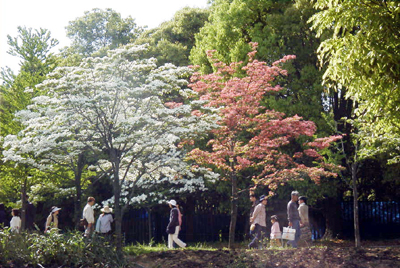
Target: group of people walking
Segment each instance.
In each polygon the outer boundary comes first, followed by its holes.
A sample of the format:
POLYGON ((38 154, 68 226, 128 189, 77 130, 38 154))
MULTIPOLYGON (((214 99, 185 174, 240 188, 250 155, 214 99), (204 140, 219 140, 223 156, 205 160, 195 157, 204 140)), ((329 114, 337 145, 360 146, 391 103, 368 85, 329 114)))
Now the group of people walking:
MULTIPOLYGON (((303 196, 299 197, 299 193, 296 191, 291 192, 291 199, 288 203, 287 207, 288 227, 295 229, 295 235, 294 240, 290 240, 286 243, 294 248, 298 248, 298 241, 303 241, 308 242, 312 240, 308 214, 307 198, 303 196)), ((252 239, 248 247, 251 248, 261 248, 264 239, 267 233, 266 214, 267 197, 263 195, 259 198, 258 203, 255 194, 251 192, 250 197, 252 204, 250 212, 250 235, 252 239)), ((271 218, 272 227, 271 225, 270 246, 281 246, 282 234, 279 224, 279 220, 277 215, 273 215, 271 218)))
MULTIPOLYGON (((294 240, 290 240, 286 243, 296 249, 300 240, 308 242, 311 241, 311 233, 308 214, 307 198, 299 195, 297 191, 291 192, 291 199, 287 205, 288 227, 295 230, 295 235, 294 240)), ((84 207, 81 221, 81 225, 85 228, 84 236, 89 237, 95 232, 109 238, 112 230, 112 224, 114 220, 112 214, 113 210, 108 206, 104 206, 96 222, 95 220, 93 206, 95 203, 95 197, 88 197, 86 206, 84 207)), ((258 200, 255 195, 251 191, 250 198, 252 205, 250 212, 250 231, 251 241, 248 248, 261 248, 267 232, 266 211, 267 202, 267 196, 262 195, 258 200)), ((171 210, 170 211, 169 223, 166 229, 168 236, 168 247, 173 249, 174 243, 183 248, 187 245, 178 238, 179 233, 182 225, 182 214, 179 206, 175 200, 171 200, 167 202, 171 210)), ((282 232, 280 228, 278 216, 272 214, 271 219, 270 246, 282 246, 282 232)), ((46 220, 45 227, 45 233, 49 232, 52 230, 58 230, 58 216, 61 208, 53 206, 46 220)), ((10 222, 10 228, 12 232, 20 233, 21 227, 21 221, 19 209, 12 209, 12 218, 10 222)), ((0 203, 0 225, 5 226, 5 216, 4 205, 0 203)))
MULTIPOLYGON (((93 206, 95 203, 95 198, 89 197, 83 211, 82 218, 81 222, 83 222, 82 226, 84 227, 85 231, 84 235, 89 237, 95 231, 100 234, 107 236, 111 233, 112 227, 111 225, 113 221, 112 210, 109 206, 104 206, 101 210, 102 214, 98 216, 97 222, 95 220, 93 206), (96 223, 96 227, 94 224, 96 223)), ((59 230, 59 220, 58 218, 61 208, 54 206, 50 208, 50 212, 46 219, 44 231, 46 233, 59 230)), ((21 222, 22 224, 20 209, 13 208, 11 212, 12 216, 11 220, 9 224, 11 232, 17 233, 21 233, 21 222)), ((32 203, 28 203, 26 207, 25 220, 25 225, 26 229, 33 229, 33 215, 31 218, 32 207, 28 206, 32 203)), ((4 227, 8 225, 6 219, 6 214, 4 204, 0 204, 0 226, 4 227)))
MULTIPOLYGON (((82 217, 79 224, 84 227, 84 237, 91 237, 95 232, 109 238, 112 231, 112 224, 114 220, 112 215, 113 209, 106 205, 101 209, 101 213, 96 221, 93 207, 95 203, 95 197, 88 197, 87 202, 83 210, 82 217)), ((175 200, 170 200, 168 203, 171 209, 169 223, 166 229, 168 236, 168 247, 173 248, 175 243, 182 248, 186 247, 186 243, 180 240, 178 237, 182 224, 182 214, 179 206, 175 200)), ((54 206, 50 208, 50 212, 46 220, 44 232, 47 233, 53 231, 57 231, 59 227, 59 220, 58 218, 61 208, 54 206)), ((10 222, 10 230, 18 234, 21 230, 21 224, 20 209, 12 209, 12 218, 10 222)), ((4 205, 0 203, 0 226, 6 226, 6 215, 4 205)))

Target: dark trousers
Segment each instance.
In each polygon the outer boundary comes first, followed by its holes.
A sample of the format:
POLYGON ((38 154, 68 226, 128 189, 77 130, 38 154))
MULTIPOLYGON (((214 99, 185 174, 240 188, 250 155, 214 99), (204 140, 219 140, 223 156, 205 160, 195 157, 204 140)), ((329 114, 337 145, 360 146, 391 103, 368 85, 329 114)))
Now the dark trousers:
POLYGON ((254 237, 253 239, 248 246, 250 248, 258 248, 261 244, 262 246, 262 242, 266 236, 267 231, 267 227, 261 226, 258 224, 256 224, 253 233, 254 233, 254 237))

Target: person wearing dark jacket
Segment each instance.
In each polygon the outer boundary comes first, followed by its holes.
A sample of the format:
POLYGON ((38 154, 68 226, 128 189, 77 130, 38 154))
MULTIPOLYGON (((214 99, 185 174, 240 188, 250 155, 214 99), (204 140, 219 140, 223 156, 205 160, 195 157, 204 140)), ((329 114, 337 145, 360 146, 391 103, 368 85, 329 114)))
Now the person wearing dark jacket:
POLYGON ((287 212, 288 216, 289 226, 290 227, 296 230, 295 236, 295 240, 291 241, 288 241, 287 244, 292 246, 293 248, 297 248, 297 244, 299 240, 301 235, 300 224, 300 216, 298 210, 297 202, 298 200, 299 194, 296 190, 291 193, 291 199, 288 204, 287 207, 287 212))
POLYGON ((179 232, 180 228, 179 221, 179 212, 177 207, 176 206, 177 204, 175 200, 170 200, 168 203, 171 209, 170 214, 170 220, 166 230, 168 234, 168 248, 172 249, 173 247, 173 242, 174 242, 178 245, 183 248, 186 247, 186 243, 182 242, 178 237, 179 232))
POLYGON ((7 219, 7 215, 5 211, 5 207, 3 203, 0 203, 0 229, 5 227, 6 225, 7 219))
POLYGON ((34 230, 34 222, 36 211, 36 209, 34 205, 28 200, 29 196, 27 194, 26 197, 26 204, 25 221, 25 229, 30 230, 34 230))

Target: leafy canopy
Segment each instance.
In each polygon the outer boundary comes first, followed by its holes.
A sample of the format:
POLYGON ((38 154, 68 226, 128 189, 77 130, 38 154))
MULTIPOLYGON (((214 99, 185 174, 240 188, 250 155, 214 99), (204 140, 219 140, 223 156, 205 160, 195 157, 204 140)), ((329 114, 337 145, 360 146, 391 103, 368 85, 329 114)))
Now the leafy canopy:
POLYGON ((58 43, 57 39, 51 38, 51 32, 45 29, 33 30, 32 28, 18 27, 18 35, 15 37, 7 36, 8 40, 7 42, 10 47, 8 53, 21 59, 20 64, 20 71, 16 75, 9 67, 1 70, 0 78, 2 81, 2 85, 0 85, 0 134, 5 136, 10 133, 15 133, 19 130, 19 126, 13 121, 14 113, 25 108, 30 102, 32 98, 40 94, 39 90, 35 86, 43 81, 48 73, 52 71, 57 65, 57 59, 51 51, 58 43))
POLYGON ((105 10, 96 8, 90 11, 86 11, 83 16, 69 22, 69 24, 66 28, 68 37, 72 40, 72 52, 85 56, 89 56, 93 53, 98 51, 102 55, 106 55, 106 50, 117 48, 118 46, 127 44, 134 41, 142 32, 143 28, 138 26, 130 16, 127 18, 122 18, 119 13, 109 8, 105 10))
POLYGON ((225 63, 247 61, 247 53, 251 51, 250 42, 257 42, 258 46, 256 58, 270 64, 286 55, 296 55, 296 60, 284 63, 283 67, 288 71, 288 75, 283 78, 277 78, 275 82, 283 85, 285 89, 266 96, 263 101, 266 107, 283 112, 289 116, 299 115, 306 120, 310 120, 316 123, 318 127, 318 135, 323 136, 331 134, 325 120, 321 114, 327 112, 329 108, 326 104, 327 97, 321 85, 323 71, 319 70, 317 66, 318 61, 316 52, 320 40, 315 36, 315 32, 310 30, 308 19, 316 12, 309 0, 288 1, 280 0, 267 1, 249 0, 236 0, 230 1, 220 0, 213 3, 209 20, 196 36, 196 42, 190 56, 192 63, 200 66, 200 70, 204 73, 209 73, 216 70, 206 53, 209 50, 216 50, 214 56, 225 63))
POLYGON ((195 34, 199 32, 199 31, 207 20, 209 15, 209 10, 205 9, 193 8, 186 7, 176 12, 173 18, 169 21, 163 23, 158 27, 146 31, 134 42, 137 44, 149 44, 149 48, 148 52, 150 56, 157 58, 159 66, 168 62, 180 66, 185 66, 189 65, 189 54, 195 42, 195 34))
MULTIPOLYGON (((314 7, 321 10, 310 19, 319 36, 325 34, 328 38, 322 42, 318 50, 320 62, 327 66, 323 79, 326 86, 340 91, 344 88, 346 92, 346 97, 351 99, 358 103, 355 113, 359 118, 357 125, 363 135, 364 148, 371 146, 372 148, 376 146, 389 148, 393 145, 398 146, 398 138, 400 127, 398 101, 400 97, 400 13, 400 1, 393 1, 317 0, 314 7)), ((372 149, 372 154, 377 149, 372 149)))

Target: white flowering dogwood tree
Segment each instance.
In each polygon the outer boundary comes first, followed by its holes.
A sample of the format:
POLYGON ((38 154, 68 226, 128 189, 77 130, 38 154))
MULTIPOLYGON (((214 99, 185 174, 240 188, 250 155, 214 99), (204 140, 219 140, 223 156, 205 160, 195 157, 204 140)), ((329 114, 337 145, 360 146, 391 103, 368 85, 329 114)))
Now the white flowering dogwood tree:
MULTIPOLYGON (((28 107, 33 110, 24 110, 16 114, 18 120, 22 122, 25 127, 18 135, 9 135, 5 137, 4 147, 8 149, 3 152, 4 160, 8 161, 12 161, 18 164, 42 171, 51 178, 55 178, 52 183, 61 179, 67 183, 73 185, 74 193, 70 196, 74 198, 74 222, 78 225, 81 214, 81 200, 83 187, 88 184, 88 178, 96 173, 87 169, 89 163, 88 158, 93 158, 93 152, 80 139, 89 139, 89 137, 80 137, 76 133, 70 132, 74 125, 69 125, 67 121, 61 121, 64 117, 51 120, 48 115, 42 116, 51 111, 45 111, 46 107, 35 107, 37 103, 43 99, 43 96, 36 99, 34 104, 28 107)), ((36 187, 43 185, 54 185, 49 183, 38 182, 38 177, 36 187)))
POLYGON ((195 169, 183 161, 185 153, 177 146, 182 140, 196 138, 216 127, 216 116, 204 109, 215 109, 204 107, 204 101, 188 100, 196 93, 186 87, 188 83, 187 79, 192 73, 190 68, 167 64, 157 68, 155 60, 141 57, 147 47, 129 45, 110 51, 104 58, 85 58, 79 67, 58 67, 39 87, 48 94, 34 99, 32 105, 17 115, 26 128, 17 136, 6 137, 4 142, 7 149, 4 159, 19 162, 27 162, 38 167, 51 165, 50 157, 54 164, 76 161, 80 155, 88 151, 98 156, 97 164, 93 167, 105 173, 112 180, 117 242, 117 250, 121 250, 121 222, 123 213, 129 203, 149 198, 138 191, 140 187, 149 188, 153 183, 171 182, 170 192, 190 191, 197 187, 204 187, 204 178, 216 179, 216 175, 206 169, 199 168, 195 169))

